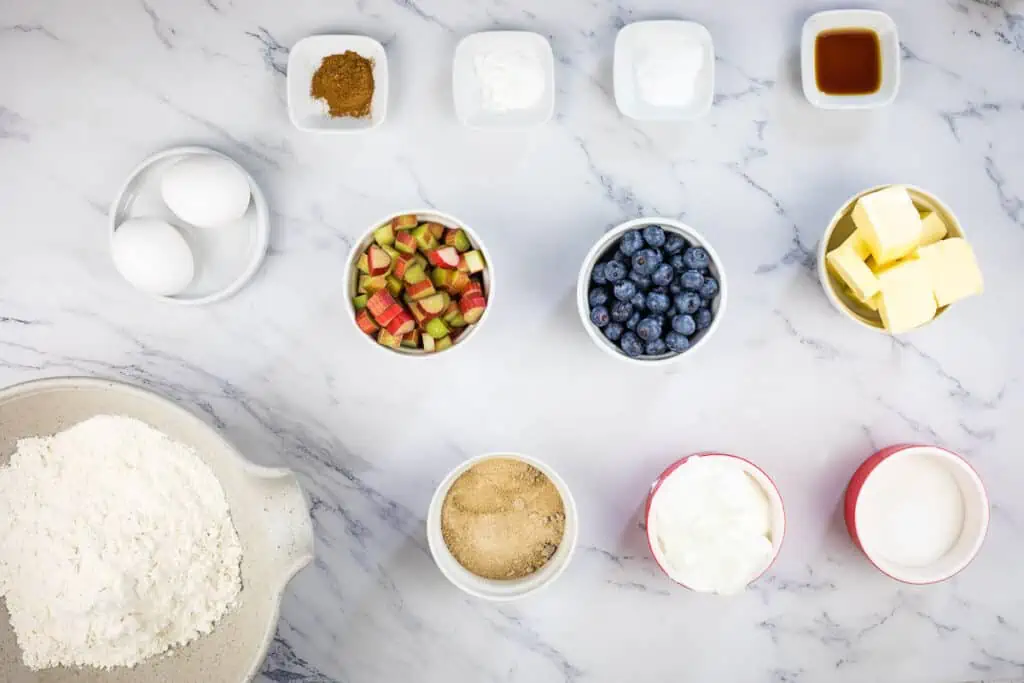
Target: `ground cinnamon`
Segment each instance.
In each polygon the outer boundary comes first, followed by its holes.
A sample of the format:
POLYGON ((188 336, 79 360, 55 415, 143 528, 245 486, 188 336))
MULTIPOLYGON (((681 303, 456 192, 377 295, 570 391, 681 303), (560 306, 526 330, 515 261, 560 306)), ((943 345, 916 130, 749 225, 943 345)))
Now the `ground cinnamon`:
POLYGON ((370 115, 371 105, 374 90, 373 61, 350 50, 340 54, 326 56, 313 76, 310 93, 313 98, 325 100, 331 117, 344 117, 363 118, 370 115))
POLYGON ((519 460, 508 458, 494 458, 478 463, 462 474, 451 487, 442 506, 442 532, 446 545, 460 564, 472 573, 485 578, 504 580, 522 578, 538 570, 548 562, 560 545, 565 530, 565 513, 563 500, 551 480, 539 470, 519 460))

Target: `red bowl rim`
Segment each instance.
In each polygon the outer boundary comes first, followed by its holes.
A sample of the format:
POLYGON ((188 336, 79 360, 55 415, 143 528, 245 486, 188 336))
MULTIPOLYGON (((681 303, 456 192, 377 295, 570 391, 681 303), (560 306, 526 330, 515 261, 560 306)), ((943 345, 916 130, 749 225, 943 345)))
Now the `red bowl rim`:
POLYGON ((973 466, 961 455, 944 447, 920 443, 901 443, 888 446, 878 450, 861 463, 851 476, 844 495, 844 518, 851 540, 871 564, 880 572, 895 581, 909 585, 922 586, 945 582, 957 575, 973 563, 979 553, 987 537, 990 520, 990 498, 983 480, 973 466), (966 563, 955 571, 945 576, 929 581, 913 581, 898 577, 883 569, 867 551, 861 542, 856 530, 856 505, 861 490, 869 477, 880 464, 891 456, 915 448, 925 448, 939 450, 958 460, 973 472, 981 486, 981 491, 985 504, 986 513, 984 528, 976 549, 966 563), (861 477, 859 484, 854 488, 855 480, 861 477))
POLYGON ((698 592, 690 586, 675 578, 660 561, 654 549, 650 526, 650 516, 653 499, 663 483, 673 472, 693 457, 715 456, 730 458, 741 461, 759 472, 772 486, 778 499, 782 514, 782 532, 777 544, 773 541, 774 552, 771 560, 759 574, 748 581, 747 586, 757 581, 769 571, 776 561, 780 553, 785 537, 787 522, 784 500, 776 483, 763 469, 751 461, 743 457, 731 454, 714 451, 705 451, 690 454, 677 460, 664 469, 652 483, 646 499, 644 517, 645 533, 649 549, 653 558, 661 571, 673 582, 693 592, 698 592))

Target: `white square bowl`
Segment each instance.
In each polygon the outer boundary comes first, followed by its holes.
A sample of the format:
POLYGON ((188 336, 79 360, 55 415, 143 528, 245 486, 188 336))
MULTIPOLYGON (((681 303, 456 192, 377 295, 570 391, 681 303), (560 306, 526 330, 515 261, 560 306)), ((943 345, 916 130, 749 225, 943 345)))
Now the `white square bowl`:
POLYGON ((453 94, 456 116, 464 125, 474 128, 523 129, 545 124, 553 115, 555 87, 554 76, 554 56, 548 40, 539 34, 525 31, 490 31, 472 34, 464 38, 456 47, 453 65, 453 94), (542 67, 545 81, 543 93, 536 105, 526 109, 510 110, 503 112, 488 111, 483 107, 482 87, 475 70, 475 61, 479 56, 505 50, 533 53, 542 67))
POLYGON ((379 42, 366 36, 354 35, 319 35, 305 38, 294 45, 290 52, 287 69, 287 100, 290 120, 298 129, 310 132, 331 133, 354 133, 372 129, 381 124, 386 116, 388 96, 388 69, 385 49, 379 42), (370 116, 365 118, 331 117, 328 112, 326 103, 313 98, 310 94, 312 79, 324 58, 331 55, 344 53, 347 49, 373 61, 374 92, 371 104, 370 116))
POLYGON ((712 106, 714 94, 714 49, 711 34, 703 25, 695 22, 677 20, 637 21, 620 29, 615 42, 613 70, 614 94, 617 106, 624 115, 637 120, 668 121, 678 121, 695 119, 706 114, 712 106), (643 101, 639 94, 636 82, 634 66, 641 57, 644 47, 655 43, 676 44, 697 43, 702 47, 704 62, 698 75, 693 99, 687 107, 668 107, 652 105, 643 101))
POLYGON ((802 85, 805 96, 812 105, 824 109, 864 109, 885 106, 893 101, 898 91, 900 80, 900 61, 901 53, 897 29, 893 20, 883 12, 871 10, 831 10, 814 14, 804 23, 801 40, 801 63, 802 85), (817 36, 824 31, 856 28, 873 30, 878 36, 880 41, 882 78, 880 87, 876 92, 865 95, 832 95, 824 93, 818 88, 815 69, 815 44, 817 36))

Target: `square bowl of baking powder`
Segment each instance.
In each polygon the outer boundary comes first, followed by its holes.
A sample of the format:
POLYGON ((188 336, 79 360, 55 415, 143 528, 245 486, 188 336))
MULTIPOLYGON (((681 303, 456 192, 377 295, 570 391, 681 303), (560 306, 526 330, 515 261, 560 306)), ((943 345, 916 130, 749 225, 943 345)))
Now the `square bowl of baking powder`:
POLYGON ((547 39, 539 34, 525 31, 488 31, 469 35, 460 42, 455 51, 453 66, 453 94, 456 117, 467 127, 482 129, 526 129, 544 124, 551 118, 554 108, 555 86, 553 51, 547 39))
POLYGON ((706 27, 696 22, 676 20, 638 21, 624 26, 616 37, 613 62, 613 87, 616 104, 621 113, 635 120, 650 121, 684 121, 696 119, 708 113, 714 101, 714 67, 715 57, 712 36, 706 27))

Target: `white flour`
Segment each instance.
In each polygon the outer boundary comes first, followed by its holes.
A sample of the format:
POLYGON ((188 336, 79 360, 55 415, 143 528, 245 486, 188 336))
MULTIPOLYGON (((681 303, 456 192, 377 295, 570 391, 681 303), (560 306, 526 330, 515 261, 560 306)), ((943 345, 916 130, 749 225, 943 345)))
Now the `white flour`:
POLYGON ((474 61, 475 71, 481 85, 482 106, 486 111, 499 112, 527 109, 536 105, 544 95, 545 77, 543 66, 535 54, 527 51, 503 49, 484 53, 476 57, 474 61))
POLYGON ((192 450, 133 418, 99 415, 52 437, 22 439, 8 466, 0 469, 0 597, 5 597, 25 665, 35 669, 60 665, 101 667, 130 666, 209 632, 236 600, 240 590, 240 545, 220 483, 192 450))

